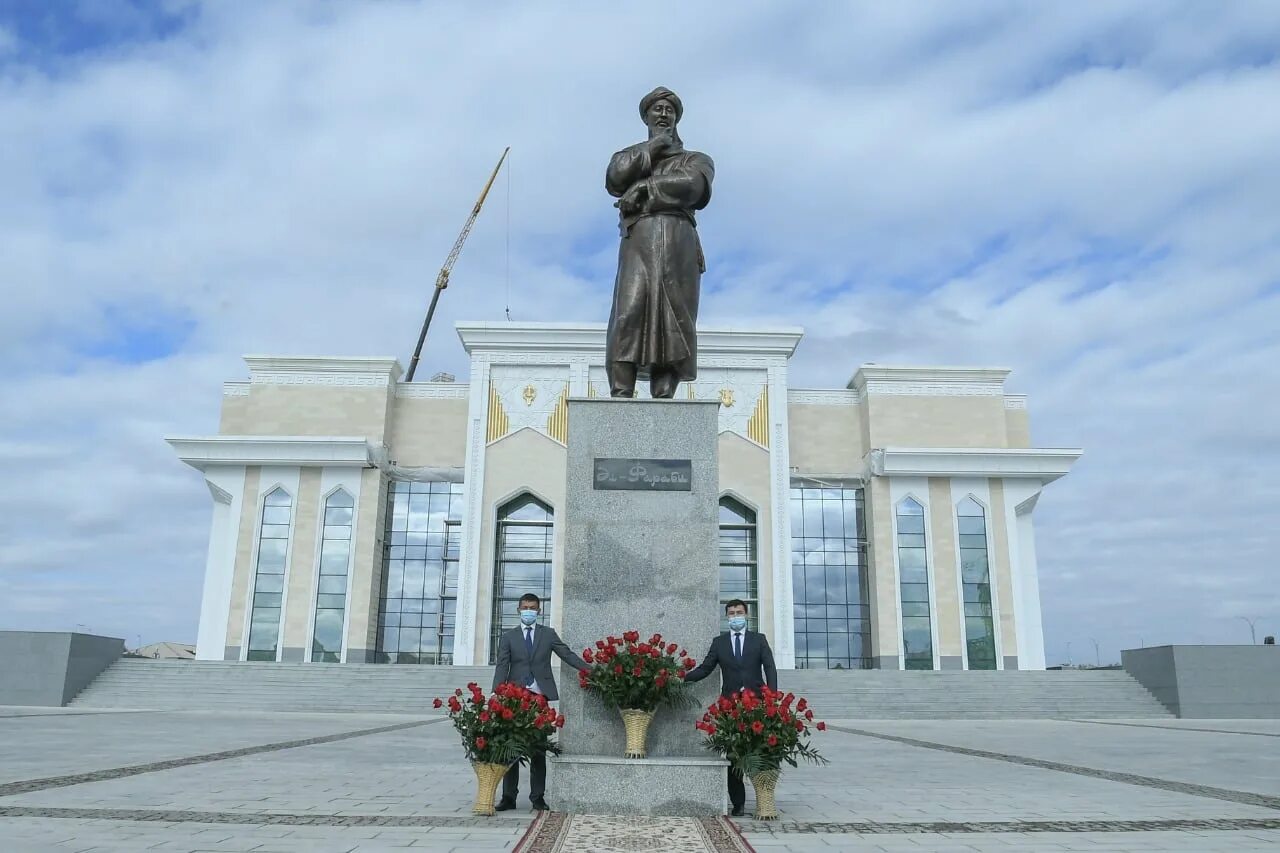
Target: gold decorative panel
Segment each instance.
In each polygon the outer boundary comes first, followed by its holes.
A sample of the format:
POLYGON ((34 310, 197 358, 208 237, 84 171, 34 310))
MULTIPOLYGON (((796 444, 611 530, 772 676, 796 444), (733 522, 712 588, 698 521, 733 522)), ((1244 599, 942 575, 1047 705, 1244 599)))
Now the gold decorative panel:
POLYGON ((505 436, 509 430, 509 419, 496 388, 491 383, 490 393, 486 441, 491 443, 505 436))
POLYGON ((764 447, 769 447, 768 400, 768 387, 764 386, 754 410, 747 424, 747 432, 748 438, 764 447))
POLYGON ((547 424, 547 432, 550 437, 563 444, 567 445, 568 411, 567 405, 569 394, 569 388, 567 384, 559 397, 554 409, 548 419, 547 424))

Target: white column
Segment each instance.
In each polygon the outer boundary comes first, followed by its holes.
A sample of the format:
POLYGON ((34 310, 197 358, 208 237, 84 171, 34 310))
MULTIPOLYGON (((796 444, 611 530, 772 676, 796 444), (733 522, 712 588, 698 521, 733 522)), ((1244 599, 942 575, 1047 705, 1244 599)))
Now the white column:
POLYGON ((464 505, 459 561, 459 588, 455 624, 453 663, 457 665, 473 665, 478 601, 479 564, 484 474, 491 366, 486 357, 474 356, 472 361, 468 415, 468 431, 464 480, 464 505))
POLYGON ((791 557, 789 437, 788 432, 788 387, 786 361, 781 359, 767 368, 767 384, 769 395, 770 456, 771 472, 770 496, 772 524, 772 594, 774 619, 773 632, 776 664, 781 669, 795 669, 793 583, 791 557))
POLYGON ((1043 485, 1041 481, 1004 479, 1005 509, 1009 539, 1008 552, 1010 556, 1019 669, 1042 670, 1046 667, 1037 563, 1032 514, 1043 485))
POLYGON ((213 509, 198 628, 196 658, 202 660, 224 660, 228 620, 230 608, 245 475, 245 466, 229 466, 211 469, 205 475, 207 485, 213 497, 213 509))

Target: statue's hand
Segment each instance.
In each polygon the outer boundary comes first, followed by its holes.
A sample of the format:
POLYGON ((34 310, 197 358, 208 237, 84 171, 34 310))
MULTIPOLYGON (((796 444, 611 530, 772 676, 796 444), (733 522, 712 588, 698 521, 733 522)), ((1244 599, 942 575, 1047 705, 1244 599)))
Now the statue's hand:
POLYGON ((655 159, 663 157, 675 150, 675 144, 673 136, 668 133, 660 133, 648 141, 648 149, 651 158, 655 159))
POLYGON ((647 184, 642 181, 631 186, 616 204, 623 215, 629 215, 642 209, 647 193, 647 184))

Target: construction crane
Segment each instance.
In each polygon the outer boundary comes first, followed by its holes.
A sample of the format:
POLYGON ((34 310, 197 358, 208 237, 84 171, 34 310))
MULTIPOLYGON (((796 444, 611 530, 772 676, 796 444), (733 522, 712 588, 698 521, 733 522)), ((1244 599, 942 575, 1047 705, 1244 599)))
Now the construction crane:
POLYGON ((406 376, 406 382, 412 382, 414 377, 424 343, 442 291, 448 287, 450 273, 479 214, 489 192, 510 150, 509 145, 504 151, 490 176, 437 276, 435 288, 406 376))

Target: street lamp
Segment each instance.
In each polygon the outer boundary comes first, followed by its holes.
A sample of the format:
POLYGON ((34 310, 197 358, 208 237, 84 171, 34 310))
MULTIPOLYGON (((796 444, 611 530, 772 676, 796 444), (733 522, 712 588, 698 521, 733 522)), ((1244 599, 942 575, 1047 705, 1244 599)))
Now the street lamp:
POLYGON ((1069 640, 1066 644, 1066 648, 1067 666, 1072 666, 1071 651, 1071 643, 1069 640))
POLYGON ((1249 625, 1251 636, 1251 645, 1256 645, 1255 620, 1249 618, 1244 616, 1238 616, 1237 618, 1244 620, 1249 625))
POLYGON ((1100 667, 1100 655, 1099 644, 1097 640, 1093 638, 1090 638, 1093 643, 1095 647, 1095 658, 1096 666, 1100 667))

